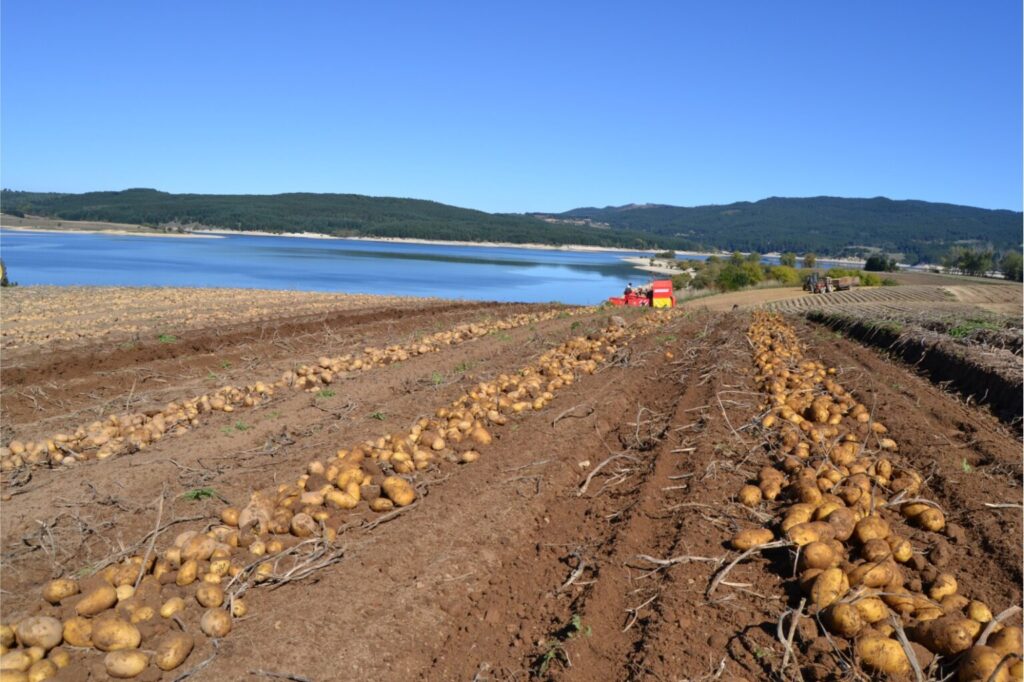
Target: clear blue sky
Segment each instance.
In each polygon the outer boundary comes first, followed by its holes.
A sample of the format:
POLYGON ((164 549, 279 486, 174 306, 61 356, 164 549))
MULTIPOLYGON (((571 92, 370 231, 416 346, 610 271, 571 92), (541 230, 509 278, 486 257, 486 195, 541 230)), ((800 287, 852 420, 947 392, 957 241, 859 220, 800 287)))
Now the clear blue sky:
POLYGON ((0 180, 5 188, 72 192, 143 187, 198 193, 342 192, 423 198, 492 211, 558 211, 580 206, 649 202, 693 205, 778 196, 891 196, 1020 210, 1022 201, 1022 21, 1020 0, 816 2, 463 2, 93 1, 3 0, 0 180))

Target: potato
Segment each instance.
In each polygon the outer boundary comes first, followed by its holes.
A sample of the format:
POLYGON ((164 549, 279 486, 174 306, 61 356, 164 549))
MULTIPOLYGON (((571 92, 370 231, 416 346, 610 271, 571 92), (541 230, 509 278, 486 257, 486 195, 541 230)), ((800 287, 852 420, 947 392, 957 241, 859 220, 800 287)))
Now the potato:
POLYGON ((4 624, 0 626, 0 646, 10 648, 15 642, 15 636, 14 627, 4 624))
POLYGON ((58 672, 58 668, 54 662, 45 659, 36 662, 29 668, 27 678, 29 682, 42 682, 55 676, 58 672))
POLYGON ((734 536, 731 540, 731 545, 734 549, 744 551, 770 542, 774 539, 774 535, 770 529, 762 528, 756 529, 749 529, 741 531, 734 536))
POLYGON ((389 499, 385 497, 377 497, 371 501, 369 505, 371 510, 377 512, 384 512, 391 511, 394 507, 394 503, 389 499))
POLYGON ((962 595, 956 594, 945 596, 940 602, 940 606, 946 614, 954 614, 965 609, 969 604, 969 600, 962 595))
POLYGON ((51 650, 48 654, 47 658, 53 662, 59 670, 60 669, 66 667, 70 664, 71 660, 70 655, 67 651, 59 647, 51 650))
POLYGON ((889 544, 885 540, 879 539, 872 539, 865 543, 861 549, 860 554, 863 559, 868 562, 880 562, 888 558, 892 552, 889 544))
POLYGON ((943 514, 939 509, 934 508, 930 508, 916 517, 915 522, 923 529, 933 532, 939 532, 943 530, 945 526, 945 518, 943 514))
POLYGON ((92 634, 93 621, 78 615, 67 620, 63 625, 63 639, 67 644, 77 647, 91 647, 92 643, 91 632, 92 634))
POLYGON ((900 676, 907 675, 911 669, 910 663, 900 643, 887 637, 873 635, 862 637, 858 640, 856 646, 856 651, 862 663, 872 671, 894 676, 900 676))
POLYGON ((304 513, 298 513, 292 517, 290 527, 291 533, 297 537, 304 538, 319 535, 320 528, 316 521, 309 515, 304 513))
POLYGON ((26 654, 28 654, 30 658, 33 663, 37 662, 45 657, 46 651, 42 647, 36 646, 31 646, 24 650, 26 654))
POLYGON ((475 450, 466 450, 461 453, 460 458, 461 463, 471 463, 477 461, 481 455, 475 450))
POLYGON ((381 485, 385 495, 394 502, 395 505, 400 507, 410 505, 416 498, 416 494, 414 489, 410 483, 403 478, 396 476, 389 476, 384 479, 381 485))
POLYGON ((822 609, 832 604, 844 596, 849 590, 849 582, 845 573, 839 568, 830 568, 824 570, 815 580, 811 589, 810 597, 812 604, 822 609))
POLYGON ((987 623, 992 620, 993 614, 987 605, 980 601, 974 600, 968 604, 966 611, 968 617, 980 623, 987 623))
POLYGON ((826 627, 835 634, 850 638, 854 638, 864 625, 864 621, 859 611, 854 605, 846 603, 838 603, 830 606, 823 612, 823 620, 826 627))
POLYGON ((1010 665, 1004 665, 999 669, 999 665, 1003 658, 1003 654, 988 646, 978 645, 971 648, 963 658, 958 670, 958 679, 962 682, 1010 682, 1010 665), (993 675, 998 667, 999 674, 993 675))
POLYGON ((219 638, 226 636, 231 631, 232 623, 230 614, 225 610, 217 608, 205 611, 200 621, 200 626, 202 630, 208 637, 219 638))
POLYGON ((104 664, 107 672, 112 678, 124 679, 136 677, 144 671, 148 664, 148 654, 135 650, 117 650, 109 653, 104 657, 104 664))
POLYGON ((182 664, 190 654, 194 645, 192 636, 184 632, 173 632, 165 635, 158 640, 153 660, 157 667, 165 671, 173 670, 182 664))
POLYGON ((190 560, 203 561, 208 560, 216 548, 217 544, 216 540, 204 534, 197 534, 184 543, 181 548, 181 559, 186 562, 190 560))
POLYGON ((226 507, 220 511, 220 518, 224 524, 233 527, 238 527, 240 512, 237 508, 231 507, 226 507))
POLYGON ((117 593, 115 588, 111 585, 104 584, 88 592, 76 603, 75 608, 77 614, 81 616, 94 616, 109 608, 113 607, 117 602, 117 593))
POLYGON ((135 591, 133 586, 129 585, 120 585, 115 590, 118 598, 118 602, 122 602, 128 600, 133 596, 135 591))
POLYGON ((864 621, 868 623, 874 623, 886 620, 889 616, 889 610, 881 599, 874 597, 865 597, 856 601, 854 604, 864 621))
POLYGON ((854 531, 857 520, 852 510, 844 507, 839 507, 827 515, 824 520, 833 528, 834 538, 840 541, 844 542, 850 538, 854 531))
POLYGON ((204 583, 196 590, 196 600, 203 606, 209 608, 220 607, 224 600, 224 593, 220 586, 208 583, 204 583))
POLYGON ((793 542, 799 546, 803 546, 814 542, 831 540, 834 536, 835 531, 831 525, 822 521, 812 521, 799 524, 789 529, 786 536, 793 542))
POLYGON ((858 521, 855 527, 853 535, 859 543, 864 544, 873 539, 884 539, 890 534, 891 530, 888 522, 877 514, 868 516, 858 521))
POLYGON ((744 485, 740 490, 737 496, 740 503, 748 507, 755 507, 762 501, 762 492, 760 488, 752 485, 744 485))
POLYGON ((359 503, 359 499, 339 490, 333 489, 325 492, 325 500, 329 507, 340 509, 354 509, 359 503))
POLYGON ((935 601, 939 601, 945 597, 956 593, 958 588, 956 577, 949 573, 941 573, 933 583, 928 592, 928 596, 935 601))
POLYGON ((101 651, 116 651, 126 649, 136 649, 141 641, 141 633, 132 623, 116 617, 105 617, 94 621, 92 631, 92 638, 94 646, 101 651))
POLYGON ((151 620, 155 617, 156 613, 152 607, 148 606, 142 606, 134 610, 131 615, 130 622, 134 624, 151 620))
POLYGON ((16 629, 16 635, 19 642, 26 647, 39 646, 46 651, 60 644, 63 638, 61 622, 55 618, 43 616, 37 616, 21 620, 16 629))
POLYGON ((866 562, 852 568, 847 575, 851 586, 862 586, 873 588, 879 588, 887 585, 893 580, 895 567, 890 560, 878 562, 866 562))
POLYGON ((176 584, 180 586, 187 586, 196 581, 199 565, 195 559, 190 559, 183 562, 177 573, 175 580, 176 584))
POLYGON ((800 552, 800 558, 798 564, 798 569, 802 571, 811 568, 825 569, 831 567, 837 559, 837 557, 832 547, 827 542, 816 541, 803 546, 800 552))
POLYGON ((24 672, 28 670, 33 663, 33 661, 29 654, 21 650, 11 651, 0 656, 0 671, 15 671, 24 672))
POLYGON ((164 602, 159 612, 162 618, 170 618, 185 608, 185 601, 180 597, 173 597, 164 602))
POLYGON ((242 598, 234 598, 230 605, 230 611, 233 618, 242 618, 247 614, 248 610, 247 604, 242 598))
POLYGON ((1024 651, 1022 651, 1022 637, 1024 637, 1024 633, 1020 627, 1014 626, 1008 626, 990 636, 987 642, 987 645, 1004 655, 1009 654, 1014 654, 1018 656, 1024 656, 1024 651))
POLYGON ((781 524, 780 527, 783 532, 788 532, 789 529, 799 524, 809 522, 814 511, 815 507, 809 504, 799 503, 791 506, 781 524))
POLYGON ((946 656, 952 656, 961 652, 965 651, 973 645, 973 639, 972 630, 979 624, 959 616, 948 616, 924 622, 913 628, 912 633, 913 639, 927 648, 934 653, 946 656))
POLYGON ((57 579, 49 581, 43 588, 42 595, 45 600, 52 604, 56 605, 66 598, 78 594, 79 590, 78 582, 72 579, 57 579))
POLYGON ((28 682, 28 676, 26 672, 11 670, 4 670, 0 669, 0 682, 28 682))
POLYGON ((912 545, 908 539, 895 535, 890 535, 886 540, 891 550, 893 558, 900 563, 905 563, 912 559, 913 553, 912 545))

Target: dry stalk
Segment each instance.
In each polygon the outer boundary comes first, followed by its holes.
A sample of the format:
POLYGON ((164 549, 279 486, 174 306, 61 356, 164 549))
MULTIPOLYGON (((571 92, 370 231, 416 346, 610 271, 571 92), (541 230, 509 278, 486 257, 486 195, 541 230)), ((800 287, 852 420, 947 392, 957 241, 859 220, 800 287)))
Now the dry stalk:
POLYGON ((706 593, 709 598, 717 587, 731 570, 743 560, 752 555, 766 550, 791 546, 791 542, 787 540, 778 540, 754 547, 743 552, 725 567, 717 572, 712 580, 706 593))

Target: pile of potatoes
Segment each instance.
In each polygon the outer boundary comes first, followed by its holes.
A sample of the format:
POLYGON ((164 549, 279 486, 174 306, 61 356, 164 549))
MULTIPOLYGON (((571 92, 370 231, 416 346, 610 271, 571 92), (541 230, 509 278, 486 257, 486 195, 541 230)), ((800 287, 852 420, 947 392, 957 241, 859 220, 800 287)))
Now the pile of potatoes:
POLYGON ((199 425, 200 415, 213 411, 231 412, 239 408, 256 406, 274 395, 275 390, 290 388, 315 391, 332 382, 343 372, 363 371, 405 360, 410 357, 438 351, 445 346, 457 345, 496 331, 512 329, 567 314, 576 315, 591 311, 580 307, 569 311, 551 310, 539 313, 519 314, 491 322, 462 324, 448 331, 434 333, 405 346, 366 347, 361 356, 321 357, 317 364, 284 373, 277 382, 269 384, 259 381, 243 387, 225 386, 219 390, 183 401, 169 403, 163 410, 115 415, 79 428, 72 433, 59 433, 40 441, 13 440, 5 447, 0 447, 0 473, 24 466, 70 466, 87 459, 103 459, 140 450, 167 436, 178 436, 199 425))
POLYGON ((544 409, 557 391, 574 383, 577 375, 594 373, 620 346, 673 316, 645 316, 630 328, 611 326, 600 333, 574 338, 540 356, 537 361, 516 372, 483 382, 430 416, 417 420, 409 430, 385 435, 335 452, 331 458, 309 462, 304 473, 291 482, 253 493, 245 508, 224 507, 216 524, 201 531, 180 532, 171 546, 150 554, 130 557, 83 580, 63 578, 48 582, 42 589, 43 601, 33 615, 0 626, 3 637, 0 660, 0 680, 46 680, 71 660, 65 646, 95 649, 106 654, 102 662, 111 678, 131 678, 154 666, 163 671, 176 669, 188 659, 199 633, 210 638, 224 637, 231 631, 233 620, 248 612, 239 588, 274 579, 280 554, 311 538, 331 542, 355 514, 384 513, 415 503, 414 473, 442 463, 466 464, 477 461, 493 440, 493 428, 506 424, 512 414, 544 409))
POLYGON ((332 357, 320 357, 315 365, 303 365, 293 371, 284 372, 279 381, 279 385, 293 387, 312 392, 332 383, 336 376, 344 372, 366 371, 373 368, 407 360, 411 357, 437 352, 444 347, 456 345, 500 331, 513 329, 535 323, 549 320, 559 316, 584 314, 593 311, 587 307, 563 311, 553 310, 537 313, 519 314, 495 321, 461 324, 450 330, 434 333, 405 345, 393 345, 382 348, 366 347, 361 354, 348 354, 332 357))
MULTIPOLYGON (((892 623, 900 623, 910 640, 945 658, 958 657, 959 680, 1020 680, 1024 674, 1021 627, 996 625, 986 643, 977 640, 994 615, 986 604, 960 594, 956 576, 939 571, 914 552, 910 540, 899 532, 904 522, 929 532, 940 532, 947 524, 940 508, 919 497, 923 481, 918 471, 894 463, 886 454, 899 450, 885 426, 835 380, 835 369, 807 359, 793 329, 778 315, 757 313, 749 329, 759 383, 768 398, 761 424, 773 440, 780 467, 763 467, 754 483, 743 486, 737 495, 740 503, 753 507, 766 500, 779 502, 779 534, 798 548, 797 580, 808 601, 810 611, 833 635, 855 641, 854 649, 863 666, 874 673, 903 676, 913 669, 892 623)), ((769 528, 743 530, 731 539, 734 549, 746 550, 772 541, 777 535, 769 528)))

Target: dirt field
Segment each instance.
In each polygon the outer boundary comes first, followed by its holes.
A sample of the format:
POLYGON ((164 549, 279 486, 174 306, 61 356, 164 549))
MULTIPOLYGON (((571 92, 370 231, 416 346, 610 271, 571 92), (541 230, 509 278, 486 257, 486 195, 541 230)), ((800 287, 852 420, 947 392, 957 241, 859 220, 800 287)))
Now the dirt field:
MULTIPOLYGON (((687 310, 668 315, 638 310, 598 310, 443 301, 308 299, 264 303, 254 295, 256 314, 228 326, 201 306, 187 322, 154 298, 139 308, 154 313, 139 330, 105 334, 102 320, 58 351, 46 337, 54 310, 26 301, 18 310, 19 346, 3 354, 3 440, 41 441, 126 410, 145 416, 226 385, 249 387, 304 367, 320 367, 315 385, 284 382, 228 413, 214 409, 139 448, 65 467, 48 459, 7 470, 0 481, 2 552, 0 621, 7 625, 33 615, 71 621, 81 603, 74 593, 47 604, 39 591, 51 578, 73 578, 84 592, 119 583, 118 622, 136 621, 145 680, 399 680, 644 680, 877 679, 857 643, 889 635, 884 622, 862 628, 856 638, 838 635, 794 578, 795 546, 773 546, 745 556, 730 545, 739 530, 769 528, 769 537, 787 539, 776 523, 792 508, 793 491, 749 505, 739 503, 740 489, 766 475, 788 476, 785 433, 764 421, 772 399, 755 349, 759 317, 746 310, 687 310), (298 478, 315 499, 324 463, 350 461, 356 449, 367 455, 360 471, 372 479, 353 508, 317 504, 291 488, 298 478), (224 637, 204 635, 196 586, 217 585, 247 605, 224 637), (260 534, 261 552, 225 508, 260 511, 264 494, 297 499, 283 528, 260 534), (181 664, 164 673, 150 657, 163 639, 181 629, 195 645, 181 664), (335 357, 378 357, 368 349, 392 349, 386 359, 335 373, 328 385, 322 371, 335 357), (376 489, 385 474, 405 476, 415 487, 411 505, 376 489), (200 582, 182 580, 189 555, 208 530, 217 546, 198 561, 200 582), (402 438, 417 433, 416 467, 406 472, 402 438), (302 526, 298 507, 324 511, 317 531, 302 526), (171 619, 151 612, 180 595, 186 606, 171 619), (372 499, 396 501, 390 510, 371 511, 372 499), (174 343, 158 339, 174 328, 174 343)), ((794 314, 783 318, 809 358, 836 370, 831 377, 886 426, 896 452, 851 412, 838 423, 870 445, 873 500, 896 499, 882 514, 914 552, 898 566, 902 585, 913 594, 934 588, 941 573, 955 576, 960 593, 997 613, 1021 604, 1021 443, 985 409, 970 406, 880 353, 794 314), (942 508, 945 525, 940 533, 907 523, 893 491, 907 470, 921 476, 916 496, 942 508), (891 476, 876 466, 879 456, 893 463, 891 476)), ((58 680, 108 679, 103 651, 68 643, 58 680)), ((939 679, 959 664, 952 654, 936 658, 917 642, 910 645, 926 679, 939 679)), ((896 619, 913 636, 926 619, 920 603, 896 619)), ((84 619, 94 630, 115 611, 84 619)), ((810 460, 829 455, 811 440, 810 460)), ((78 301, 88 320, 104 314, 78 301)), ((851 548, 846 570, 862 564, 851 548)))

